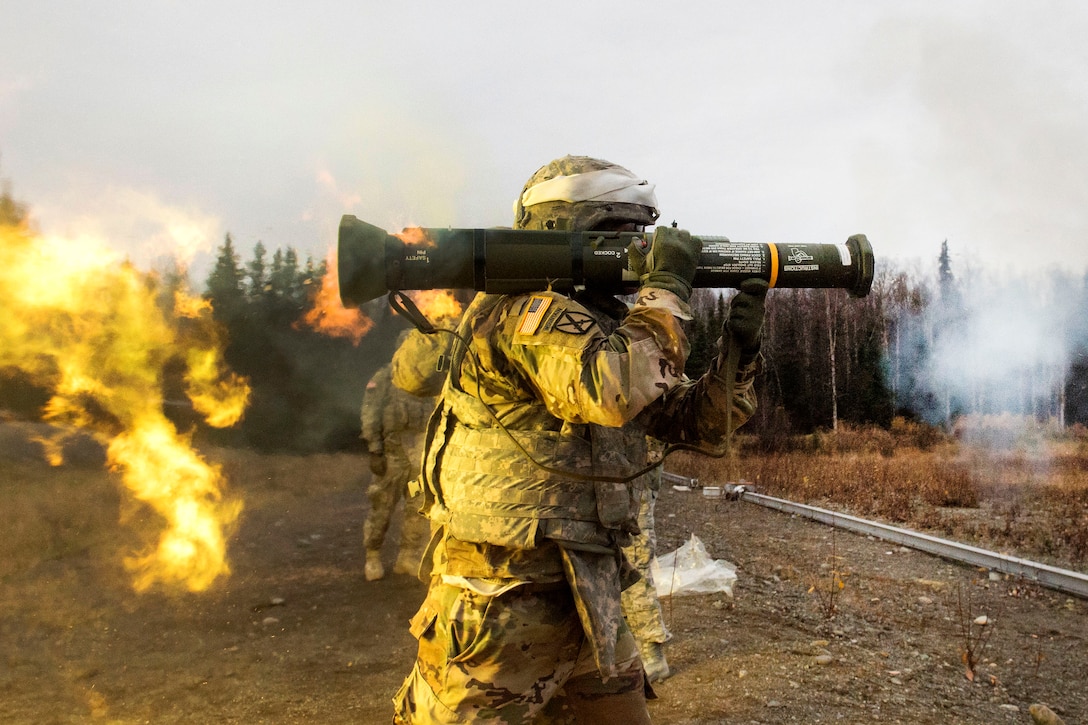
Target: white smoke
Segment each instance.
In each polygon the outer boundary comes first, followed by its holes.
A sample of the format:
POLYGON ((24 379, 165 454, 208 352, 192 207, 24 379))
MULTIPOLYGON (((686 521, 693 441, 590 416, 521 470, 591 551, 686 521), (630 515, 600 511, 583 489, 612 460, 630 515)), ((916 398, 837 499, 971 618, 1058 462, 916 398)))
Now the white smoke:
POLYGON ((953 268, 954 282, 950 290, 932 296, 915 346, 904 348, 919 357, 899 361, 900 367, 911 369, 919 391, 928 391, 929 396, 916 396, 912 405, 932 423, 953 423, 956 417, 1012 416, 1024 426, 1064 423, 1065 391, 1073 355, 1086 344, 1082 319, 1085 301, 1084 277, 1072 275, 1048 275, 1026 272, 1012 274, 976 269, 958 272, 953 268))
POLYGON ((153 193, 125 187, 81 187, 78 192, 63 196, 60 205, 36 204, 33 208, 34 216, 41 222, 45 232, 75 239, 86 238, 105 240, 111 248, 141 269, 160 268, 176 264, 185 269, 202 255, 210 255, 223 240, 223 224, 219 219, 201 210, 166 201, 153 193))

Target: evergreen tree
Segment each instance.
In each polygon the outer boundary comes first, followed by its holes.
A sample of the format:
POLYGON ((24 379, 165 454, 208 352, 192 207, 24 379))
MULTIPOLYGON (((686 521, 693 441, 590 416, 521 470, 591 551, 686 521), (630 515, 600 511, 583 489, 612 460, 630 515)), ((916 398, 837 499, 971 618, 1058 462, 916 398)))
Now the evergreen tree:
MULTIPOLYGON (((932 311, 932 336, 935 347, 939 349, 945 339, 954 340, 962 335, 963 309, 956 279, 952 271, 948 242, 944 239, 938 259, 938 283, 940 306, 932 311)), ((953 419, 961 410, 961 404, 946 381, 942 390, 936 390, 940 407, 940 418, 947 431, 951 429, 953 419)))
POLYGON ((322 335, 298 324, 327 273, 327 265, 309 258, 301 265, 296 251, 291 247, 270 252, 259 241, 244 266, 239 265, 236 251, 229 237, 208 280, 205 296, 213 301, 227 329, 225 358, 232 369, 250 379, 251 391, 249 408, 239 427, 231 431, 207 431, 208 435, 225 444, 236 438, 258 449, 308 452, 341 448, 358 439, 358 409, 367 380, 381 354, 376 350, 390 347, 398 330, 390 327, 372 332, 365 345, 355 346, 349 340, 322 335))
MULTIPOLYGON (((37 383, 21 368, 13 367, 0 367, 0 407, 30 418, 39 418, 51 396, 51 392, 48 387, 37 383)), ((29 223, 29 211, 27 206, 13 197, 9 183, 5 181, 0 186, 0 225, 19 227, 29 223)))
POLYGON ((246 265, 246 270, 248 281, 247 296, 251 303, 259 301, 265 297, 269 282, 265 259, 266 249, 261 241, 257 241, 253 250, 253 257, 246 265))
POLYGON ((862 321, 853 345, 853 357, 848 387, 843 393, 842 418, 857 423, 872 423, 886 428, 891 425, 895 408, 894 397, 887 383, 884 347, 882 341, 883 319, 869 316, 862 321))
POLYGON ((268 280, 268 292, 265 311, 268 321, 277 328, 294 324, 305 309, 306 302, 305 297, 300 291, 302 286, 299 274, 297 253, 289 246, 286 250, 277 249, 273 254, 268 280))
POLYGON ((297 266, 297 255, 292 248, 288 247, 287 250, 277 249, 274 253, 270 276, 271 292, 280 299, 291 299, 298 271, 297 266))
POLYGON ((283 296, 299 311, 304 310, 305 300, 297 252, 294 248, 289 246, 284 252, 284 285, 283 296))
POLYGON ((228 321, 244 313, 245 294, 243 284, 243 274, 231 235, 227 232, 224 243, 219 247, 216 263, 207 280, 205 298, 211 302, 216 319, 228 321))
POLYGON ((29 218, 29 214, 27 206, 14 198, 11 192, 10 182, 4 181, 0 187, 0 224, 7 224, 13 226, 19 226, 28 222, 29 218))

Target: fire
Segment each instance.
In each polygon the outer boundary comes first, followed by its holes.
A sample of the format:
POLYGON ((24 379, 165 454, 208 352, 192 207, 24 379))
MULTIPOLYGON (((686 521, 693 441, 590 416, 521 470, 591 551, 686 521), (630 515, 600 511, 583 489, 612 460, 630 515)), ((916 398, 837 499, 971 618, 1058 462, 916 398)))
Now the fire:
POLYGON ((303 322, 312 329, 332 337, 350 338, 356 347, 373 326, 373 322, 358 309, 349 309, 344 307, 340 298, 336 257, 335 252, 330 252, 327 257, 327 272, 323 277, 321 287, 314 296, 313 305, 303 318, 303 322))
POLYGON ((433 322, 437 321, 456 320, 460 317, 463 310, 461 305, 451 292, 447 290, 424 290, 411 292, 409 296, 424 315, 433 322))
POLYGON ((168 527, 162 534, 155 550, 126 558, 125 565, 134 575, 134 585, 137 591, 144 591, 160 580, 170 583, 182 583, 191 591, 203 591, 220 575, 230 574, 224 555, 225 549, 224 524, 232 524, 241 510, 239 502, 222 503, 220 491, 221 476, 219 469, 208 465, 177 434, 169 422, 160 416, 153 416, 114 438, 107 449, 111 465, 122 469, 126 485, 136 498, 149 504, 166 520, 168 527))
POLYGON ((31 436, 29 440, 39 443, 42 447, 44 456, 49 464, 54 467, 58 467, 64 465, 65 459, 62 446, 62 442, 46 436, 31 436))
POLYGON ((108 464, 131 495, 157 512, 164 525, 156 547, 125 559, 138 592, 159 583, 200 592, 229 570, 225 554, 226 533, 241 513, 241 501, 224 499, 221 470, 205 462, 163 414, 162 379, 163 364, 172 359, 185 360, 187 389, 194 406, 214 425, 229 425, 240 419, 250 395, 247 383, 225 370, 209 307, 181 293, 169 315, 161 309, 159 280, 117 259, 101 241, 85 238, 70 240, 37 236, 25 226, 0 225, 0 308, 5 309, 5 324, 0 327, 0 367, 17 368, 52 392, 44 417, 57 424, 83 427, 106 444, 108 464))
POLYGON ((427 233, 425 229, 420 227, 406 227, 400 232, 392 234, 407 245, 430 247, 434 247, 436 243, 427 233))
POLYGON ((175 294, 174 305, 174 312, 179 317, 191 319, 199 319, 204 316, 211 313, 211 302, 202 298, 190 296, 182 290, 178 290, 175 294))
POLYGON ((250 391, 247 385, 235 376, 225 374, 226 364, 221 355, 225 345, 219 338, 217 327, 207 324, 213 311, 209 301, 190 296, 183 290, 176 290, 174 300, 174 314, 179 318, 195 321, 190 336, 200 338, 199 343, 185 346, 187 395, 198 413, 204 416, 207 423, 214 427, 228 427, 241 419, 247 405, 250 391))
MULTIPOLYGON (((358 309, 350 309, 343 306, 340 296, 336 252, 331 249, 326 258, 326 273, 322 279, 321 288, 314 294, 311 307, 303 317, 301 323, 316 331, 332 337, 350 338, 356 347, 361 340, 374 326, 374 322, 358 309)), ((462 312, 462 306, 449 290, 408 291, 414 303, 430 320, 446 322, 458 319, 462 312)), ((433 241, 425 233, 424 229, 417 227, 409 227, 395 235, 407 244, 422 245, 433 245, 433 241)))

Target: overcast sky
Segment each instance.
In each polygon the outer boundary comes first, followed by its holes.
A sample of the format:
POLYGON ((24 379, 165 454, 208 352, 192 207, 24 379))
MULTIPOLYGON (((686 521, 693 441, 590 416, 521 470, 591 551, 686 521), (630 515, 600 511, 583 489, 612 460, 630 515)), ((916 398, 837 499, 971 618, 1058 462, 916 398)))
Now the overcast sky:
POLYGON ((867 233, 879 259, 934 261, 945 238, 958 265, 1088 270, 1088 5, 1078 0, 897 2, 854 1, 554 2, 205 2, 4 0, 0 23, 0 173, 48 234, 100 234, 142 266, 164 252, 190 257, 199 282, 228 231, 245 259, 258 239, 270 249, 289 246, 320 259, 334 246, 338 219, 346 212, 393 231, 407 225, 480 227, 511 224, 511 205, 529 174, 551 159, 569 153, 606 157, 655 182, 663 217, 697 233, 728 235, 733 240, 839 242, 857 231, 867 233))

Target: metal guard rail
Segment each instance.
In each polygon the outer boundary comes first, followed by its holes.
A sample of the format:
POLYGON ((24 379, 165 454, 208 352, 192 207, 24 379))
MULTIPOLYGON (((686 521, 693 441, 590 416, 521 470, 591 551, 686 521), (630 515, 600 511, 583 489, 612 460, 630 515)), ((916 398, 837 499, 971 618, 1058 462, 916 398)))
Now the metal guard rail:
MULTIPOLYGON (((1045 587, 1088 599, 1088 575, 1016 557, 841 513, 754 493, 743 485, 727 484, 723 490, 725 496, 811 519, 830 525, 878 538, 951 560, 970 564, 1035 582, 1045 587)), ((697 480, 662 471, 663 479, 698 488, 697 480)))

